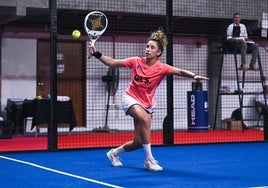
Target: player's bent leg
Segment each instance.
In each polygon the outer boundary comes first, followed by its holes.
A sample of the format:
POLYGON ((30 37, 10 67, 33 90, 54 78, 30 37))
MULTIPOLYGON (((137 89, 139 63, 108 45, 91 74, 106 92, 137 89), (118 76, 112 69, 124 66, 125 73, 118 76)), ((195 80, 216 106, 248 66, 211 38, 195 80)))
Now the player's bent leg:
POLYGON ((130 109, 129 114, 130 115, 134 118, 135 132, 135 138, 137 138, 142 144, 146 157, 144 163, 144 167, 146 170, 153 171, 162 171, 163 169, 159 164, 157 160, 155 160, 153 156, 151 151, 150 136, 151 120, 152 116, 141 107, 137 105, 135 108, 130 109))
POLYGON ((125 152, 129 152, 140 148, 142 147, 142 145, 139 141, 133 140, 134 141, 130 141, 126 143, 123 145, 125 152))

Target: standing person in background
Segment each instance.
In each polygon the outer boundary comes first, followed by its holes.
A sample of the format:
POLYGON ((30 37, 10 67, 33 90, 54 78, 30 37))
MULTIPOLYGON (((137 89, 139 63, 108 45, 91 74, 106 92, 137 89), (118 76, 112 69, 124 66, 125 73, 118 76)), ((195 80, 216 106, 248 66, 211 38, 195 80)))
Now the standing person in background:
POLYGON ((89 46, 89 51, 94 57, 98 58, 101 62, 110 67, 126 67, 132 69, 132 74, 130 83, 128 87, 125 91, 122 97, 122 106, 125 113, 133 118, 134 122, 134 136, 133 140, 129 141, 118 147, 107 152, 107 156, 113 166, 119 167, 123 165, 119 158, 119 154, 135 150, 142 147, 144 149, 145 155, 144 168, 150 171, 162 171, 162 168, 155 159, 152 154, 150 140, 150 132, 152 115, 155 108, 155 104, 154 95, 157 88, 163 78, 172 74, 174 75, 192 78, 196 80, 207 80, 208 78, 194 74, 193 72, 173 67, 161 62, 159 58, 163 52, 164 47, 167 45, 167 41, 166 36, 162 30, 158 29, 157 31, 151 33, 151 36, 148 38, 145 51, 146 55, 145 57, 132 57, 124 59, 116 59, 106 56, 101 53, 92 45, 89 46))
POLYGON ((231 48, 235 50, 240 50, 241 52, 241 64, 240 66, 241 70, 246 71, 249 69, 254 71, 258 70, 257 65, 256 67, 256 62, 259 51, 258 50, 258 46, 255 42, 248 38, 248 35, 246 27, 244 24, 240 23, 241 19, 241 17, 239 13, 234 13, 233 16, 233 23, 228 26, 227 29, 227 41, 231 44, 231 48), (252 52, 252 57, 250 62, 249 67, 247 67, 246 62, 246 57, 247 49, 252 52))

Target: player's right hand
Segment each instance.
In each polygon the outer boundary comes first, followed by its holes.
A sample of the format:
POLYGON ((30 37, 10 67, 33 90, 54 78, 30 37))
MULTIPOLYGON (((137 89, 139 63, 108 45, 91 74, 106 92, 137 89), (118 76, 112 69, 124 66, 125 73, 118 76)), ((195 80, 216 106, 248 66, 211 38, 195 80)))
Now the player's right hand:
POLYGON ((90 54, 92 54, 96 52, 97 50, 95 46, 90 44, 88 47, 88 50, 90 54))

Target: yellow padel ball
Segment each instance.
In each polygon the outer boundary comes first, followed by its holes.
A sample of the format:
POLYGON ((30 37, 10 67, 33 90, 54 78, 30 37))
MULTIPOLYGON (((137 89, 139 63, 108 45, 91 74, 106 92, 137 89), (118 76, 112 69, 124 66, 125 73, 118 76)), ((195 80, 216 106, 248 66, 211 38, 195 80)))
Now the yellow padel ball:
POLYGON ((80 38, 81 34, 82 33, 78 30, 74 30, 72 33, 72 37, 75 39, 76 39, 80 38))

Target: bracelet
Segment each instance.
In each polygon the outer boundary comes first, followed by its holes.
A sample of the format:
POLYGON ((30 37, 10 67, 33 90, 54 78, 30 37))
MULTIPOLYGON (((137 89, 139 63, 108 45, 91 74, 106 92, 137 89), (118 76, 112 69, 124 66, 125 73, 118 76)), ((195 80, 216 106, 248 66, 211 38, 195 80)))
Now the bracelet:
POLYGON ((91 55, 98 59, 100 59, 102 55, 102 53, 98 51, 95 52, 91 55))
POLYGON ((194 80, 194 78, 196 75, 195 73, 192 77, 194 80))

